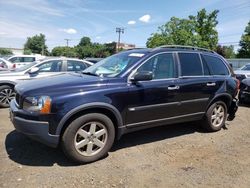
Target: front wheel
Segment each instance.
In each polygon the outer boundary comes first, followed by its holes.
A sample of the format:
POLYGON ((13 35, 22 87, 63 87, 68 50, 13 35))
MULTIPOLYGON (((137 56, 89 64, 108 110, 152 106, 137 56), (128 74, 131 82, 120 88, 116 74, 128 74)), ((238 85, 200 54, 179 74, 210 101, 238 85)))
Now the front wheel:
POLYGON ((4 86, 0 86, 0 107, 4 107, 5 108, 9 107, 10 103, 11 100, 14 99, 16 94, 14 90, 11 86, 7 85, 2 85, 4 86))
POLYGON ((202 124, 204 128, 208 131, 212 132, 219 131, 225 124, 226 119, 227 115, 227 108, 226 104, 222 101, 216 101, 209 107, 207 111, 203 121, 202 124))
POLYGON ((65 131, 62 137, 62 148, 65 154, 71 159, 79 163, 86 163, 95 161, 105 156, 108 152, 112 146, 114 141, 115 135, 115 129, 112 121, 105 115, 97 113, 90 113, 92 114, 87 114, 78 118, 71 122, 65 131))

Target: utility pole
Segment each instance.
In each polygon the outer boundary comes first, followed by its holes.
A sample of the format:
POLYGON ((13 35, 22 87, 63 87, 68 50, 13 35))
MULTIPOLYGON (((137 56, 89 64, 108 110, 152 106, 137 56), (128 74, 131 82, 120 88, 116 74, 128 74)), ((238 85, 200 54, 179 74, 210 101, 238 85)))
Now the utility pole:
POLYGON ((71 39, 63 39, 66 40, 66 45, 68 48, 69 42, 70 40, 71 42, 71 39))
POLYGON ((116 29, 116 33, 118 33, 118 37, 117 48, 117 52, 119 52, 120 44, 120 38, 121 32, 123 35, 124 31, 124 28, 121 28, 117 27, 116 29))

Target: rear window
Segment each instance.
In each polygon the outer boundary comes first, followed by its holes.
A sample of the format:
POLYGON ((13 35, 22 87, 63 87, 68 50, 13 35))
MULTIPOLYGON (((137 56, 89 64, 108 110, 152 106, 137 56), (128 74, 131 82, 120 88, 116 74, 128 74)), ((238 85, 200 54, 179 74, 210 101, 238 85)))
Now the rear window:
POLYGON ((199 55, 195 53, 179 53, 179 57, 181 68, 181 75, 184 76, 196 76, 203 75, 201 62, 200 59, 199 55))
POLYGON ((202 55, 202 59, 206 64, 208 66, 209 70, 212 75, 228 75, 229 73, 229 72, 226 66, 222 60, 216 57, 207 55, 202 55))

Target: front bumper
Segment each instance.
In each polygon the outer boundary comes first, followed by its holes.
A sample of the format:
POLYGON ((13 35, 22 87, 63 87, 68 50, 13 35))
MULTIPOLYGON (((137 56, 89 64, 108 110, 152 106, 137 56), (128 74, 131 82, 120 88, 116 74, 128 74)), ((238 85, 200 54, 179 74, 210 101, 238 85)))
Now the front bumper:
POLYGON ((59 135, 53 135, 49 134, 49 123, 47 122, 37 121, 25 119, 17 116, 18 112, 20 111, 17 107, 15 103, 15 100, 12 100, 10 104, 10 118, 14 126, 17 131, 22 133, 33 139, 38 141, 51 147, 57 147, 60 139, 59 135))

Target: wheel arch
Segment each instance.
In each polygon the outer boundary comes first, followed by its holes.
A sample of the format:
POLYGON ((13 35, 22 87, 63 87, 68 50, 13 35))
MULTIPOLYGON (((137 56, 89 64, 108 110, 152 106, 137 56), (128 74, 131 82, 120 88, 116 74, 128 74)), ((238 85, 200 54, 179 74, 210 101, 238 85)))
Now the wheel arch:
POLYGON ((0 82, 0 87, 6 85, 12 87, 14 90, 14 88, 16 84, 15 82, 8 81, 6 82, 0 82))
POLYGON ((207 106, 206 110, 208 110, 208 109, 214 102, 219 101, 223 101, 226 105, 228 110, 231 104, 232 98, 232 96, 231 95, 226 93, 221 93, 223 94, 218 94, 211 100, 207 106))
POLYGON ((56 135, 58 135, 62 136, 65 130, 73 120, 85 114, 92 113, 100 113, 105 115, 110 118, 113 123, 115 127, 116 135, 116 137, 119 137, 119 129, 117 129, 123 125, 123 123, 122 118, 120 112, 112 105, 104 103, 88 103, 90 104, 85 104, 73 109, 66 114, 59 123, 57 128, 56 131, 56 135))

